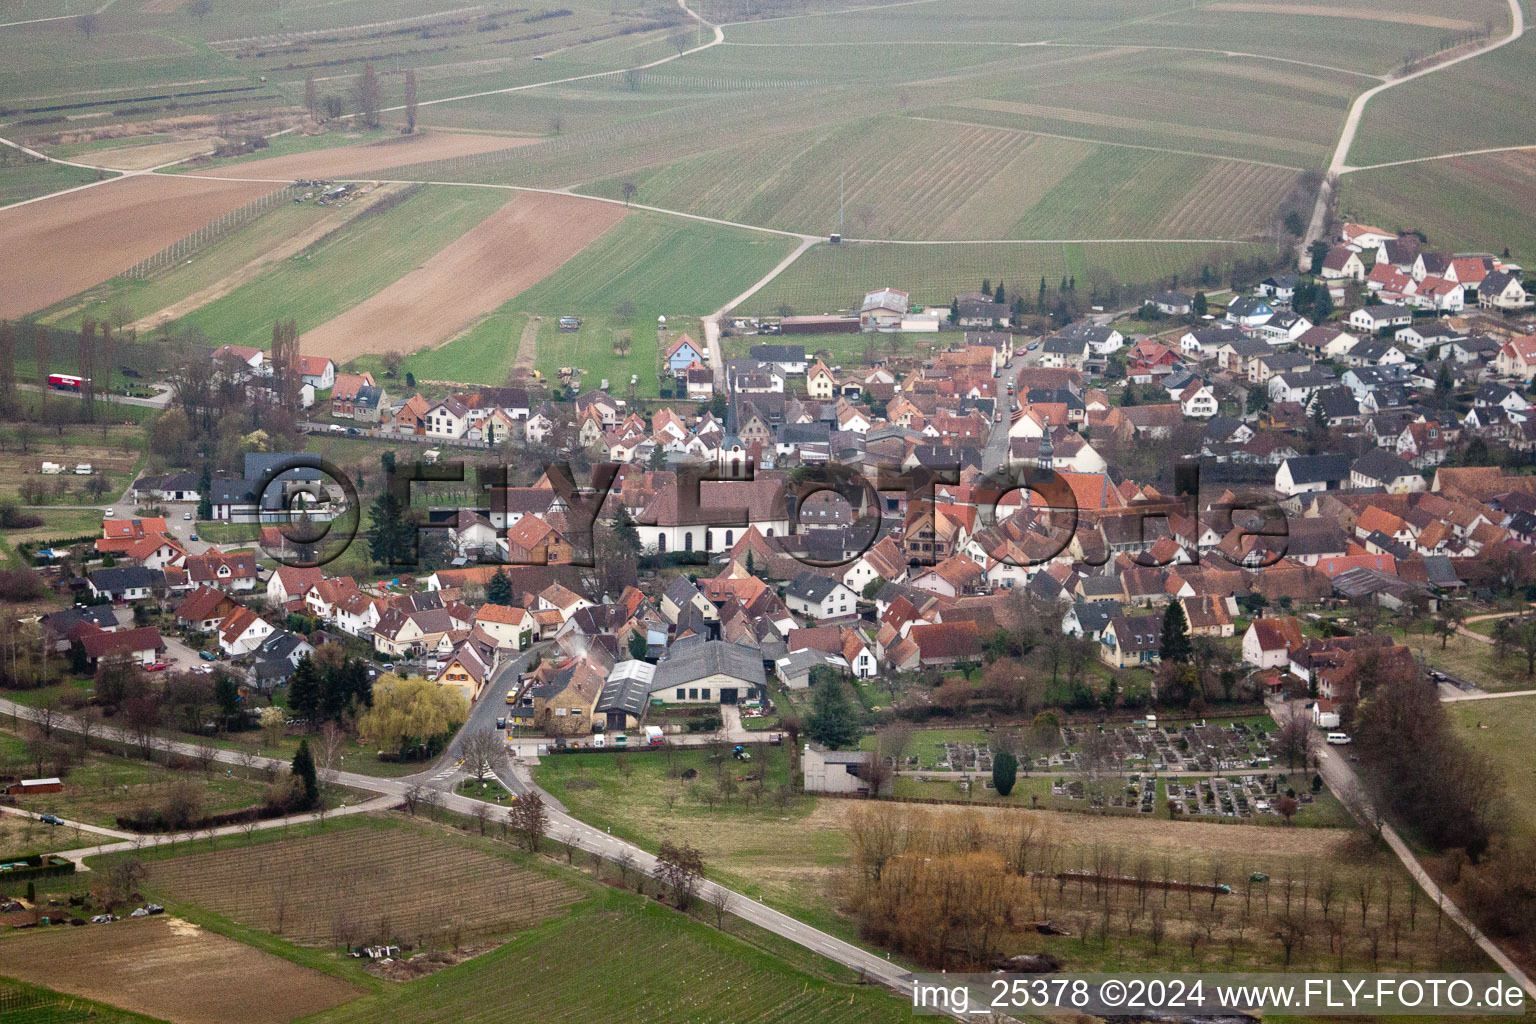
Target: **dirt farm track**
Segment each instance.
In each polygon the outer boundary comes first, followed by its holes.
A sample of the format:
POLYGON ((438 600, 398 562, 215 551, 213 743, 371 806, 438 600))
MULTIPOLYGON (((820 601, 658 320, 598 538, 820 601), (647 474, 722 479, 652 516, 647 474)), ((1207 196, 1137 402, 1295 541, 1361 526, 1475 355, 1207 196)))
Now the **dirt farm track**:
POLYGON ((218 217, 278 188, 276 184, 193 179, 140 174, 0 212, 0 318, 14 318, 47 306, 116 275, 218 217))
POLYGON ((531 193, 513 193, 515 197, 492 215, 387 288, 301 337, 301 350, 307 354, 323 354, 342 364, 364 354, 380 354, 393 350, 408 352, 447 341, 558 268, 625 215, 624 207, 563 196, 531 193))
POLYGON ((281 1024, 344 1003, 364 993, 354 985, 174 918, 156 917, 96 925, 39 929, 6 940, 4 973, 30 983, 110 1004, 177 1024, 224 1024, 233 1020, 254 1024, 281 1024))

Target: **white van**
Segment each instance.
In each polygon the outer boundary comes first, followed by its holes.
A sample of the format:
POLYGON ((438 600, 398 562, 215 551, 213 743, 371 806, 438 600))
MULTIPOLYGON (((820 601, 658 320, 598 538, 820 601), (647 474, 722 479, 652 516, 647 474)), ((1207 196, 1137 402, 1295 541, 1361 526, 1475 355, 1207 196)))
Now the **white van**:
POLYGON ((1331 745, 1349 745, 1352 741, 1348 734, 1341 732, 1329 732, 1326 736, 1326 742, 1331 745))

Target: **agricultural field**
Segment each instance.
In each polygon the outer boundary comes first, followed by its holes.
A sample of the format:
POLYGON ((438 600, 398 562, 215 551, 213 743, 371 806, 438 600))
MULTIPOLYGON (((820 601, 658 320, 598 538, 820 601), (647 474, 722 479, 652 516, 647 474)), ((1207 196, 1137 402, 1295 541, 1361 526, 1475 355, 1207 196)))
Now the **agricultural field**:
POLYGON ((511 303, 516 309, 546 316, 609 312, 632 307, 635 321, 654 323, 657 316, 704 315, 712 313, 763 276, 794 248, 794 240, 770 234, 736 229, 641 212, 631 212, 624 220, 537 284, 521 294, 511 303))
POLYGON ((43 308, 116 275, 218 217, 275 190, 276 186, 268 183, 225 182, 156 176, 129 177, 0 212, 0 277, 9 283, 0 296, 0 318, 13 318, 43 308))
POLYGON ((1536 697, 1511 697, 1490 701, 1474 701, 1448 704, 1447 710, 1461 737, 1472 749, 1494 758, 1504 783, 1504 799, 1507 805, 1507 819, 1514 834, 1528 840, 1536 835, 1536 774, 1530 754, 1530 737, 1536 734, 1536 697))
POLYGON ((1406 164, 1349 173, 1342 177, 1339 206, 1341 216, 1390 228, 1422 230, 1434 247, 1458 251, 1484 251, 1499 254, 1507 248, 1519 258, 1536 250, 1536 150, 1523 150, 1406 164))
POLYGON ((582 1022, 598 1020, 730 1021, 734 1024, 805 1024, 860 1024, 909 1020, 910 1010, 878 987, 834 984, 792 968, 754 946, 650 902, 643 906, 632 895, 615 893, 579 906, 571 916, 537 927, 500 948, 433 976, 431 980, 396 986, 314 1018, 316 1024, 370 1024, 408 1019, 423 1024, 483 1024, 506 1020, 511 1006, 521 1021, 582 1022))
POLYGON ((461 938, 485 938, 523 929, 549 918, 581 897, 578 891, 554 879, 421 829, 380 822, 364 827, 159 861, 152 866, 146 889, 210 910, 242 925, 271 932, 301 945, 326 945, 372 937, 379 931, 417 945, 458 934, 461 938))
POLYGON ((947 305, 956 294, 976 289, 984 278, 1003 282, 1011 294, 1016 286, 1032 301, 1042 276, 1053 291, 1064 278, 1076 277, 1079 296, 1091 293, 1096 280, 1126 284, 1153 284, 1177 274, 1182 281, 1195 281, 1206 266, 1219 277, 1235 258, 1250 259, 1271 254, 1268 246, 1235 244, 1129 243, 984 243, 947 245, 845 244, 815 246, 744 304, 739 313, 772 315, 786 308, 797 314, 828 313, 855 308, 867 290, 887 285, 910 291, 913 303, 947 305))
POLYGON ((217 162, 217 166, 203 168, 195 161, 188 168, 215 178, 269 178, 280 181, 299 179, 332 179, 358 177, 413 163, 505 150, 536 141, 498 135, 431 132, 402 135, 380 131, 373 139, 366 133, 332 134, 315 139, 315 148, 300 143, 293 152, 270 154, 265 149, 244 157, 217 162), (318 146, 321 140, 328 140, 330 145, 318 146))
POLYGON ((401 103, 404 67, 416 68, 422 100, 621 68, 675 52, 666 40, 668 30, 685 19, 680 10, 573 0, 557 11, 469 9, 450 0, 362 2, 215 5, 203 18, 194 17, 170 0, 122 0, 106 5, 87 37, 74 19, 10 27, 0 45, 0 90, 23 116, 44 114, 34 129, 56 129, 45 109, 68 102, 79 108, 147 115, 216 116, 227 112, 266 116, 278 111, 292 118, 302 97, 306 70, 317 68, 321 95, 346 96, 363 60, 378 59, 387 106, 401 103))
POLYGON ((389 287, 507 203, 508 196, 498 190, 427 188, 377 201, 388 208, 356 217, 333 234, 323 237, 221 298, 177 321, 178 328, 194 327, 223 343, 269 347, 274 320, 296 318, 301 334, 313 330, 389 287))
POLYGON ((51 1024, 141 1024, 145 1018, 99 1003, 95 1003, 44 988, 0 979, 0 1024, 37 1024, 42 1021, 51 1024))
POLYGON ((550 274, 626 216, 622 207, 554 195, 514 193, 509 201, 398 280, 338 316, 303 334, 301 347, 307 353, 328 355, 341 365, 358 356, 393 351, 407 352, 451 339, 513 297, 550 274))
POLYGON ((196 252, 178 264, 143 278, 114 277, 43 310, 37 317, 40 323, 75 330, 86 315, 107 321, 119 310, 130 323, 128 329, 143 337, 228 293, 274 262, 289 257, 364 211, 367 201, 329 208, 310 203, 283 203, 196 252))
POLYGON ((176 1024, 214 1024, 235 1019, 261 1024, 280 1024, 346 1003, 364 992, 354 985, 172 917, 162 916, 83 927, 39 929, 5 938, 5 973, 22 980, 176 1024))
MULTIPOLYGON (((1349 165, 1365 167, 1380 163, 1496 147, 1531 144, 1528 120, 1519 112, 1529 107, 1536 93, 1529 70, 1536 55, 1536 40, 1528 30, 1523 37, 1494 51, 1389 90, 1369 101, 1348 157, 1349 165)), ((1501 37, 1507 30, 1507 13, 1502 15, 1496 35, 1501 37)), ((1527 26, 1532 15, 1527 8, 1527 26)))

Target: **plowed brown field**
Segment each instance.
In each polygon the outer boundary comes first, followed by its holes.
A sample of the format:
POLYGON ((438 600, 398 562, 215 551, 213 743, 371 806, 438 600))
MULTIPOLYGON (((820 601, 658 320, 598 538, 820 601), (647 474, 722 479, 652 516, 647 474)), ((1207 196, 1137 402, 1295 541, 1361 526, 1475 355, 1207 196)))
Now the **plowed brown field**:
POLYGON ((291 180, 296 179, 323 179, 353 177, 410 164, 507 149, 534 143, 539 139, 476 134, 427 132, 406 136, 397 136, 381 141, 360 145, 343 146, 232 164, 196 172, 208 177, 291 180))
POLYGON ((74 928, 52 927, 6 939, 4 973, 24 981, 178 1024, 281 1024, 343 1003, 363 994, 361 988, 174 918, 156 917, 74 928))
POLYGON ((0 212, 0 317, 13 318, 44 307, 116 275, 218 217, 278 188, 275 184, 219 181, 141 174, 0 212))
POLYGON ((626 211, 618 205, 558 195, 519 193, 511 202, 391 286, 301 337, 301 350, 307 354, 327 355, 340 365, 360 355, 398 351, 407 353, 446 341, 547 276, 623 217, 626 211))

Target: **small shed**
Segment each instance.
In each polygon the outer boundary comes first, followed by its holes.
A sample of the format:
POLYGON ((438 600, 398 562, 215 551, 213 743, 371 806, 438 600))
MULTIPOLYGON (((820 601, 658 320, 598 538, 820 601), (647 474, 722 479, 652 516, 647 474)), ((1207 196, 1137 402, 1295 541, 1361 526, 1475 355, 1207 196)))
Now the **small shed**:
POLYGON ((56 777, 48 778, 24 779, 7 787, 6 791, 7 795, 26 795, 59 792, 63 789, 62 780, 56 777))

